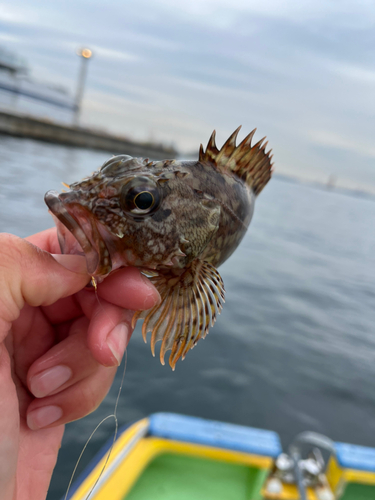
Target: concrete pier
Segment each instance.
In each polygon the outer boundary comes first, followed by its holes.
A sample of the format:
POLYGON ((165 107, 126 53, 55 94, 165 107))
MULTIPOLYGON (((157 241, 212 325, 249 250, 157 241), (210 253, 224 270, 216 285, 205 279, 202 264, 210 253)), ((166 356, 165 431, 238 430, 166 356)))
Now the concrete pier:
POLYGON ((135 142, 128 139, 89 129, 68 126, 24 115, 18 115, 0 111, 0 134, 5 134, 72 146, 88 148, 93 149, 104 150, 114 154, 128 154, 132 156, 136 156, 147 157, 154 160, 163 159, 172 159, 176 157, 177 153, 174 149, 151 143, 147 143, 135 142))

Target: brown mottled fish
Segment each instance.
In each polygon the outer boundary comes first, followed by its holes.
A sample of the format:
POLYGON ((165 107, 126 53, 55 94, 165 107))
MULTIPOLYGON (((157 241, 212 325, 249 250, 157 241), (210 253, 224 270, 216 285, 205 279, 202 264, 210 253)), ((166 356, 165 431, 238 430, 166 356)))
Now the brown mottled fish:
POLYGON ((229 138, 220 150, 215 146, 215 131, 211 136, 205 152, 201 144, 198 161, 179 161, 175 160, 151 161, 124 155, 114 156, 88 178, 70 185, 68 191, 60 194, 55 191, 46 192, 45 200, 56 221, 62 253, 85 254, 89 273, 100 283, 111 271, 123 266, 135 266, 145 273, 160 292, 162 302, 149 311, 139 311, 134 314, 133 325, 139 317, 144 319, 142 331, 145 342, 147 333, 151 331, 151 350, 154 355, 156 342, 161 340, 160 359, 163 365, 166 351, 171 349, 169 362, 173 370, 178 359, 185 356, 201 337, 205 337, 222 308, 224 300, 224 285, 217 268, 234 252, 246 232, 253 214, 255 198, 269 181, 272 168, 270 152, 265 151, 267 143, 263 144, 264 139, 252 146, 251 142, 255 129, 237 146, 235 145, 240 126, 229 138))

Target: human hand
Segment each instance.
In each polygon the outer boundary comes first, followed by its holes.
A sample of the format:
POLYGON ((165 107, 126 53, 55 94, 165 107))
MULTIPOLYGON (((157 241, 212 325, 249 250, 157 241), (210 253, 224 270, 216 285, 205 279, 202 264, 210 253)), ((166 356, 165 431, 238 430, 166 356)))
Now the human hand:
POLYGON ((131 326, 132 310, 152 308, 160 299, 159 293, 136 268, 124 268, 114 273, 99 285, 97 295, 91 290, 83 289, 89 281, 84 257, 60 254, 55 228, 23 240, 12 235, 0 234, 0 484, 1 500, 43 500, 46 495, 66 423, 81 418, 97 408, 109 389, 132 332, 131 326))

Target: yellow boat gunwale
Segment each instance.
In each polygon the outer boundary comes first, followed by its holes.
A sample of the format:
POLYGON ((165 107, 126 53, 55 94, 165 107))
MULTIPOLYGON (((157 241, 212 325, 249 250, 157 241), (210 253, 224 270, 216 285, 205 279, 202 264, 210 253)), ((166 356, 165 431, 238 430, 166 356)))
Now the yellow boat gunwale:
POLYGON ((147 437, 142 436, 128 452, 126 456, 113 468, 123 450, 136 438, 137 434, 148 429, 148 419, 144 419, 132 425, 121 434, 113 447, 104 472, 102 478, 98 479, 107 459, 108 452, 105 454, 69 499, 74 500, 81 500, 87 497, 91 490, 95 485, 95 500, 105 500, 109 498, 113 500, 122 500, 137 480, 148 463, 159 454, 166 453, 173 453, 198 457, 256 467, 262 469, 271 470, 274 458, 270 457, 199 444, 179 441, 151 436, 147 437), (111 474, 105 473, 109 470, 111 474))
MULTIPOLYGON (((170 453, 196 457, 249 466, 268 471, 272 470, 274 463, 274 457, 203 444, 149 435, 150 418, 145 418, 132 424, 119 435, 113 446, 109 456, 108 451, 104 453, 94 467, 90 469, 79 485, 68 496, 68 500, 84 500, 95 486, 95 492, 91 499, 100 500, 123 500, 129 492, 148 464, 157 456, 164 453, 170 453)), ((334 491, 338 492, 345 484, 354 483, 369 485, 375 485, 375 472, 341 467, 335 458, 331 458, 327 473, 328 480, 334 491)), ((299 498, 297 488, 293 485, 285 485, 282 494, 274 497, 267 493, 265 498, 271 498, 294 500, 299 498)), ((307 492, 308 500, 317 500, 317 496, 310 487, 307 492)))

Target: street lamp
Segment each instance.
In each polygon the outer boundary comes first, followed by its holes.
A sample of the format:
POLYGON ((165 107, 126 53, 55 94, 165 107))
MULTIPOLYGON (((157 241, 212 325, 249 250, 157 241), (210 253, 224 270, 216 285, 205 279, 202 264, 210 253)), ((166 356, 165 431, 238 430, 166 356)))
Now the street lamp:
POLYGON ((81 65, 79 75, 75 101, 74 124, 77 126, 79 122, 79 118, 80 114, 85 82, 86 78, 87 70, 87 65, 89 60, 92 56, 92 51, 87 48, 82 48, 77 51, 77 55, 81 57, 81 65))

